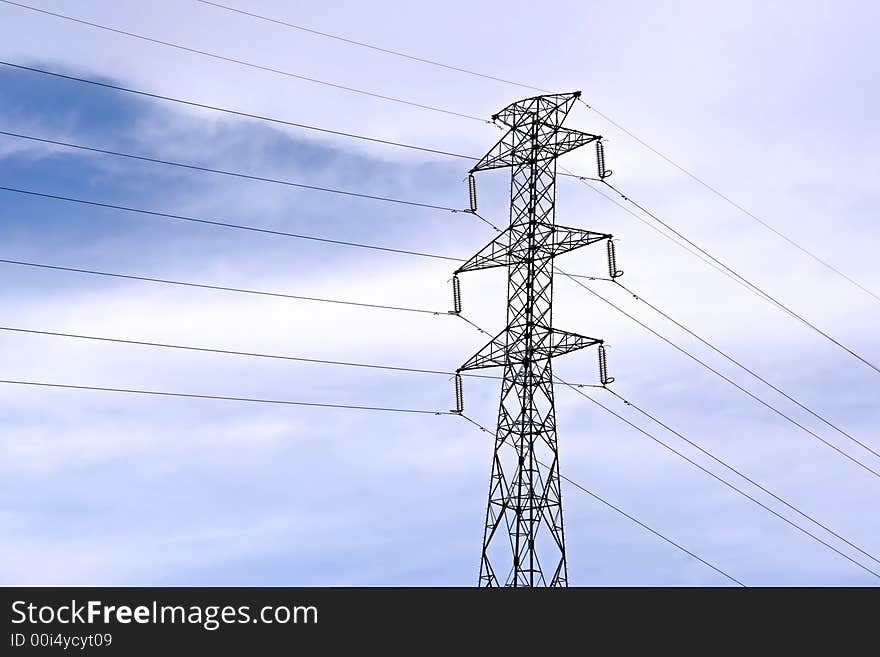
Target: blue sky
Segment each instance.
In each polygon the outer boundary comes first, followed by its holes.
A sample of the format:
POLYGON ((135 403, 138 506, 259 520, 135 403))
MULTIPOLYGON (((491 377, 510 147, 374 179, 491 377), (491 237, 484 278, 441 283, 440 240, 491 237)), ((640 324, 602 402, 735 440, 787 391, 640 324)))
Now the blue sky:
MULTIPOLYGON (((0 510, 6 530, 0 544, 0 584, 472 585, 476 579, 490 452, 488 439, 458 418, 350 412, 8 387, 0 389, 0 510)), ((854 3, 846 12, 818 2, 794 15, 781 5, 707 9, 703 3, 572 3, 569 30, 528 57, 503 53, 527 25, 481 4, 422 7, 298 6, 268 1, 247 3, 252 10, 552 88, 584 89, 587 100, 667 151, 783 230, 876 290, 878 130, 873 112, 877 63, 870 9, 854 3)), ((450 370, 481 346, 485 339, 459 320, 187 289, 2 265, 3 326, 450 370)), ((449 308, 452 263, 219 229, 0 192, 0 258, 439 310, 449 308)), ((454 207, 466 205, 465 163, 194 110, 0 67, 0 129, 273 177, 454 207)), ((607 339, 616 390, 873 554, 880 552, 879 481, 733 389, 571 283, 559 281, 555 314, 558 327, 607 339)), ((877 580, 764 512, 574 393, 561 389, 557 401, 563 473, 750 585, 874 584, 877 580)), ((78 152, 0 137, 0 184, 166 212, 465 257, 491 238, 491 230, 469 216, 355 199, 78 152)), ((575 181, 561 180, 557 221, 617 235, 625 284, 877 450, 878 375, 675 247, 575 181)), ((146 44, 3 6, 4 59, 272 116, 479 155, 498 138, 495 129, 475 122, 367 99, 146 44)), ((1 378, 444 410, 452 405, 452 385, 445 377, 186 353, 0 332, 1 378)), ((861 354, 880 360, 880 305, 808 260, 580 106, 568 125, 607 136, 613 182, 861 354)), ((78 3, 41 1, 38 6, 359 87, 487 117, 525 92, 244 20, 194 3, 78 3)), ((726 584, 722 577, 570 486, 564 490, 571 582, 577 584, 726 584)), ((594 289, 876 470, 880 462, 763 387, 617 289, 594 289)), ((463 279, 465 313, 487 329, 499 330, 504 316, 504 274, 486 271, 463 279)), ((499 224, 506 220, 507 182, 502 171, 479 178, 480 210, 499 224)), ((467 412, 491 427, 497 406, 497 381, 467 380, 467 412)), ((707 467, 736 481, 674 436, 650 425, 606 392, 595 397, 707 467)), ((569 380, 595 381, 595 354, 583 352, 558 360, 558 372, 569 380)), ((604 251, 572 253, 561 265, 570 271, 603 275, 604 251)), ((565 166, 591 174, 592 153, 573 154, 565 166)), ((735 483, 765 502, 774 502, 739 480, 735 483)))

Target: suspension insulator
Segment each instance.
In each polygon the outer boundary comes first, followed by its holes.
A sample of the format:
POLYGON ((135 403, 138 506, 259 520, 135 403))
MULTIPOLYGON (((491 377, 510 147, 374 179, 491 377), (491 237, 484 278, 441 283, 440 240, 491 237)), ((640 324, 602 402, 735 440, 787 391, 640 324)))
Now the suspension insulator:
POLYGON ((477 198, 476 183, 475 178, 473 174, 469 174, 468 179, 468 187, 469 195, 470 211, 474 214, 477 210, 477 198))
POLYGON ((457 275, 454 275, 452 280, 453 296, 453 308, 454 306, 453 314, 460 314, 462 309, 460 280, 457 275))
POLYGON ((596 143, 597 162, 598 170, 598 175, 601 180, 612 175, 612 171, 606 168, 604 148, 604 144, 600 139, 596 143))
POLYGON ((599 365, 600 383, 604 386, 608 385, 614 382, 614 377, 608 376, 607 357, 606 350, 604 345, 599 345, 599 365))
POLYGON ((456 373, 454 378, 455 388, 455 395, 456 407, 452 411, 458 414, 463 413, 464 407, 462 378, 460 373, 456 373))
POLYGON ((616 252, 616 247, 613 239, 608 239, 607 245, 608 265, 609 275, 613 280, 623 275, 624 271, 617 269, 616 252))

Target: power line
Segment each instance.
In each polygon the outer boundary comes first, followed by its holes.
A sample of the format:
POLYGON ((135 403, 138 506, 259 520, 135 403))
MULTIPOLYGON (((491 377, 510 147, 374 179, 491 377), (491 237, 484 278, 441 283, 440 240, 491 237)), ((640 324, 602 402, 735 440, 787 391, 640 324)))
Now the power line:
MULTIPOLYGON (((603 112, 580 98, 578 100, 588 109, 593 112, 718 197, 812 259, 880 302, 880 296, 813 252, 748 210, 713 186, 660 151, 603 112)), ((346 43, 425 64, 542 93, 552 93, 548 90, 528 84, 498 77, 426 58, 325 32, 286 21, 251 12, 208 0, 197 0, 198 2, 238 14, 346 43)))
POLYGON ((715 195, 758 223, 812 259, 857 287, 878 301, 880 301, 880 296, 843 272, 838 268, 772 226, 714 187, 655 148, 607 115, 581 99, 581 101, 586 107, 623 132, 643 146, 715 195))
MULTIPOLYGON (((585 277, 572 275, 556 268, 558 273, 568 278, 619 312, 644 328, 709 371, 718 376, 764 406, 806 432, 818 440, 876 476, 880 478, 880 473, 872 469, 815 433, 789 416, 783 413, 738 384, 723 374, 636 318, 609 300, 594 291, 578 280, 585 277)), ((774 386, 770 386, 794 402, 870 452, 876 455, 874 450, 840 429, 798 402, 774 386)), ((702 341, 703 339, 679 324, 684 329, 702 341)), ((485 333, 485 332, 467 319, 462 317, 466 321, 485 333)), ((717 351, 722 352, 706 341, 703 341, 717 351)), ((620 283, 614 280, 621 288, 626 289, 620 283)), ((750 369, 746 371, 756 376, 750 369)), ((762 377, 757 377, 769 385, 762 377)), ((674 320, 664 314, 670 321, 674 320)), ((653 308, 659 312, 658 308, 653 308)), ((665 236, 669 236, 661 232, 665 236)))
MULTIPOLYGON (((561 479, 609 507, 653 534, 657 536, 697 560, 723 575, 723 576, 742 587, 747 587, 744 583, 717 567, 705 560, 686 548, 670 539, 601 497, 564 475, 560 475, 561 479)), ((548 467, 539 461, 544 468, 548 467)))
MULTIPOLYGON (((751 392, 678 345, 636 318, 609 300, 595 292, 577 279, 584 277, 570 275, 562 270, 556 269, 557 272, 571 280, 622 314, 638 324, 650 332, 706 369, 722 379, 750 397, 786 420, 804 431, 824 444, 874 475, 880 478, 880 472, 876 471, 850 455, 812 431, 807 427, 755 395, 751 392)), ((873 454, 876 454, 873 449, 844 432, 823 418, 806 407, 801 406, 806 410, 815 415, 840 432, 873 454)), ((476 327, 477 326, 462 316, 462 319, 476 327)), ((763 382, 768 383, 764 379, 759 377, 763 382)), ((779 390, 782 395, 789 396, 779 390)), ((480 331, 485 333, 481 328, 477 327, 480 331)), ((789 398, 799 405, 793 398, 789 398)), ((665 233, 660 233, 668 237, 665 233)), ((692 334, 697 338, 696 334, 692 334)))
MULTIPOLYGON (((190 398, 210 400, 297 406, 417 414, 444 415, 455 415, 453 412, 393 407, 382 407, 358 405, 281 400, 260 398, 251 398, 132 389, 76 385, 14 380, 0 380, 0 384, 43 387, 87 391, 94 391, 181 398, 190 398)), ((745 585, 734 578, 665 536, 568 478, 562 477, 568 482, 657 536, 693 557, 741 586, 745 585)), ((484 431, 488 431, 469 418, 462 416, 484 431)), ((395 368, 415 371, 408 368, 395 368)))
MULTIPOLYGON (((354 93, 370 96, 383 100, 413 106, 418 108, 466 118, 486 123, 491 123, 479 117, 437 107, 418 103, 333 83, 209 52, 106 26, 8 0, 0 0, 6 4, 95 28, 236 64, 315 83, 354 93)), ((773 232, 821 264, 844 278, 880 302, 879 296, 838 269, 768 224, 655 149, 603 113, 581 100, 586 106, 701 184, 711 191, 773 232)), ((475 75, 533 89, 537 88, 450 66, 362 43, 347 40, 347 41, 389 53, 475 75)), ((323 36, 340 37, 308 30, 323 36)), ((880 369, 863 360, 879 373, 880 369)))
MULTIPOLYGON (((19 327, 0 326, 0 331, 23 334, 68 338, 82 340, 150 347, 206 353, 309 363, 403 372, 435 375, 454 376, 455 372, 441 370, 334 360, 308 357, 284 355, 186 345, 118 338, 53 331, 30 329, 19 327)), ((470 378, 501 380, 503 377, 488 374, 462 373, 461 375, 470 378)), ((603 386, 581 383, 573 383, 574 386, 584 388, 600 388, 603 386)))
MULTIPOLYGON (((285 405, 367 411, 430 415, 458 415, 449 411, 441 411, 393 407, 384 407, 303 401, 237 397, 161 391, 76 385, 14 380, 0 380, 0 384, 39 387, 85 391, 93 391, 168 397, 280 405, 285 405)), ((567 477, 563 476, 564 480, 625 517, 734 582, 741 586, 746 586, 741 582, 682 546, 567 477)), ((466 416, 462 416, 485 432, 489 431, 466 416)))
POLYGON ((716 346, 673 318, 661 309, 647 301, 644 297, 625 286, 615 279, 615 283, 635 299, 643 303, 660 315, 741 369, 746 372, 825 424, 879 458, 880 454, 870 447, 808 407, 781 389, 716 346))
MULTIPOLYGON (((34 197, 139 214, 148 216, 190 222, 217 227, 240 230, 289 238, 300 239, 341 246, 345 246, 390 253, 457 262, 464 262, 462 258, 422 251, 417 251, 345 240, 341 240, 259 227, 255 226, 169 213, 74 197, 0 185, 0 191, 20 194, 34 197)), ((570 276, 587 280, 613 282, 611 278, 579 274, 567 274, 570 276)), ((481 219, 496 230, 500 230, 475 212, 461 210, 481 219)))
MULTIPOLYGON (((84 391, 91 391, 141 395, 250 403, 342 409, 442 416, 442 415, 458 415, 449 411, 358 405, 271 399, 224 396, 135 389, 90 386, 15 380, 0 380, 0 384, 84 391)), ((566 478, 564 479, 631 520, 735 582, 743 586, 743 584, 684 548, 577 484, 566 478)), ((473 420, 467 419, 471 422, 476 424, 473 420)))
MULTIPOLYGON (((678 240, 673 236, 665 232, 660 228, 611 196, 605 193, 600 189, 589 183, 590 178, 568 174, 579 180, 589 189, 605 199, 639 221, 641 223, 680 248, 686 251, 703 262, 753 294, 758 294, 743 282, 698 252, 692 249, 682 242, 678 240)), ((559 168, 565 170, 563 166, 559 168)), ((757 296, 764 298, 760 295, 757 296)))
POLYGON ((605 387, 608 391, 626 405, 632 408, 653 422, 676 436, 727 469, 750 483, 765 493, 769 495, 793 511, 826 531, 849 546, 880 565, 880 559, 855 544, 813 517, 802 511, 739 470, 730 465, 701 446, 688 438, 661 420, 622 396, 609 387, 605 387))
POLYGON ((682 234, 661 220, 642 206, 636 203, 603 180, 596 181, 590 178, 568 173, 564 174, 579 180, 591 190, 615 205, 680 248, 697 258, 756 296, 772 304, 809 328, 815 331, 866 364, 873 369, 879 369, 854 352, 759 288, 704 250, 699 247, 682 234), (595 182, 601 182, 614 190, 621 198, 637 207, 673 232, 686 242, 699 250, 695 250, 659 228, 631 209, 589 183, 591 180, 595 182))
POLYGON ((857 459, 817 434, 790 416, 779 410, 753 393, 708 364, 695 356, 643 322, 627 312, 612 302, 591 289, 579 280, 571 278, 573 281, 591 294, 627 317, 695 362, 722 379, 765 407, 818 440, 828 447, 880 479, 880 473, 857 459))
MULTIPOLYGON (((697 251, 693 250, 684 243, 662 230, 633 210, 589 183, 594 182, 605 182, 603 181, 573 173, 559 165, 559 169, 563 172, 561 175, 577 179, 589 189, 616 206, 661 236, 705 263, 751 293, 772 302, 767 296, 757 292, 737 277, 697 251)), ((502 232, 500 228, 490 223, 489 225, 498 232, 502 232)), ((578 275, 567 274, 568 276, 583 277, 578 275)), ((557 269, 558 273, 564 273, 557 269)))
MULTIPOLYGON (((646 430, 640 427, 588 394, 579 389, 573 387, 557 375, 553 375, 554 379, 561 384, 573 389, 579 394, 626 424, 665 448, 726 486, 753 502, 766 511, 777 517, 819 543, 876 577, 880 578, 880 573, 875 572, 807 530, 777 512, 760 501, 688 457, 646 430)), ((459 315, 463 319, 484 333, 484 330, 472 322, 459 315)), ((824 524, 815 523, 824 528, 824 524)), ((737 471, 740 476, 746 477, 737 471)), ((806 517, 802 512, 797 511, 806 517)))
MULTIPOLYGON (((311 405, 328 406, 340 408, 358 408, 366 410, 380 410, 406 412, 414 412, 429 413, 432 411, 417 411, 405 409, 396 409, 369 407, 346 406, 340 405, 317 404, 298 402, 283 402, 268 400, 261 400, 234 398, 228 398, 212 397, 200 395, 185 395, 190 397, 195 396, 204 398, 221 399, 226 399, 238 401, 260 401, 266 403, 284 403, 302 405, 311 405)), ((56 384, 37 384, 25 382, 18 382, 4 381, 4 383, 16 383, 24 385, 49 385, 55 387, 75 387, 81 389, 99 389, 80 386, 60 386, 56 384)), ((157 393, 142 391, 137 391, 118 389, 101 389, 104 390, 110 390, 118 392, 134 392, 142 394, 170 394, 176 396, 182 396, 177 393, 157 393)), ((320 300, 327 301, 326 299, 309 299, 312 300, 320 300)), ((351 304, 354 305, 371 305, 369 304, 351 304)), ((336 191, 334 190, 320 190, 323 191, 336 191)), ((401 310, 401 308, 392 308, 394 309, 401 310)), ((390 199, 380 199, 384 201, 390 199)), ((341 302, 345 304, 351 302, 341 302)), ((337 300, 332 302, 339 303, 337 300)), ((17 3, 8 3, 12 5, 17 3)), ((371 199, 376 197, 367 197, 371 199)), ((97 272, 88 272, 92 274, 97 272)), ((164 283, 169 281, 160 281, 164 283)), ((23 263, 14 263, 17 264, 25 264, 23 263)))
POLYGON ((491 123, 483 118, 434 106, 360 89, 315 78, 284 70, 258 64, 227 56, 178 44, 84 20, 9 0, 0 0, 2 3, 57 18, 120 35, 194 54, 246 67, 324 86, 339 90, 431 111, 473 120, 483 123, 491 123))
MULTIPOLYGON (((435 411, 420 409, 412 409, 355 405, 296 401, 237 397, 158 391, 154 391, 134 389, 101 387, 26 381, 8 380, 0 380, 0 383, 9 384, 55 388, 110 392, 162 396, 193 398, 215 400, 274 404, 349 409, 409 413, 441 415, 449 415, 454 413, 443 411, 435 411)), ((845 539, 834 532, 768 491, 752 480, 732 468, 682 436, 685 440, 738 474, 796 511, 862 552, 865 552, 845 539)), ((383 369, 401 369, 407 371, 420 371, 429 373, 446 374, 446 372, 426 370, 416 370, 412 368, 396 368, 324 360, 295 358, 295 360, 305 360, 313 362, 319 362, 367 367, 379 367, 383 369)), ((108 340, 105 338, 96 338, 89 336, 81 336, 69 334, 59 334, 37 331, 13 329, 4 326, 1 330, 9 330, 50 335, 65 335, 65 337, 83 337, 90 339, 108 340)), ((234 352, 188 347, 173 346, 173 348, 196 349, 200 351, 219 351, 223 353, 234 353, 253 356, 258 354, 242 352, 234 352)), ((147 344, 151 346, 171 346, 152 343, 146 343, 124 340, 116 340, 111 341, 138 344, 147 344)), ((643 412, 632 404, 615 393, 611 391, 616 396, 620 397, 624 402, 643 412)), ((592 398, 582 392, 581 394, 595 402, 592 398)), ((578 390, 576 386, 570 385, 573 389, 578 390)), ((603 405, 599 404, 611 412, 608 408, 603 405)), ((289 359, 291 357, 280 357, 289 359)), ((269 356, 274 358, 278 356, 269 356)), ((567 479, 570 483, 574 483, 567 479)), ((682 455, 687 460, 691 461, 682 455)))
POLYGON ((700 251, 693 250, 684 243, 679 241, 650 222, 640 215, 587 182, 588 179, 580 176, 572 176, 578 179, 590 189, 629 214, 665 238, 721 273, 751 293, 769 302, 795 319, 849 353, 876 371, 880 371, 877 367, 793 311, 730 268, 706 251, 695 244, 686 237, 643 207, 613 187, 605 181, 600 181, 615 191, 622 198, 637 207, 700 251))
POLYGON ((107 392, 179 398, 189 398, 209 400, 296 406, 315 407, 372 411, 417 414, 444 415, 455 415, 448 411, 356 405, 256 398, 238 397, 134 389, 103 387, 15 380, 0 380, 0 384, 89 391, 107 392))
POLYGON ((501 229, 500 229, 487 219, 482 216, 475 211, 470 213, 479 219, 485 224, 498 232, 501 232, 501 229))
MULTIPOLYGON (((375 410, 395 410, 393 409, 372 409, 375 410)), ((320 191, 338 191, 336 190, 329 190, 323 189, 320 191)), ((372 305, 370 304, 352 304, 355 305, 372 305)), ((351 303, 349 302, 340 302, 336 301, 335 303, 351 303)), ((379 199, 382 200, 393 200, 391 199, 379 199)), ((395 309, 401 310, 401 308, 392 308, 395 309)), ((365 196, 363 195, 353 194, 359 196, 365 196)), ((17 264, 26 264, 24 263, 14 263, 17 264)), ((310 299, 313 300, 322 300, 320 299, 310 299)), ((111 154, 115 154, 119 155, 116 153, 109 153, 111 154)), ((15 3, 7 3, 10 4, 17 4, 15 3)), ((369 198, 376 198, 374 197, 366 197, 369 198)), ((97 273, 95 272, 88 272, 91 273, 97 273)), ((162 282, 168 282, 166 281, 159 281, 162 282)), ((424 312, 430 312, 428 311, 421 311, 424 312)), ((376 307, 381 307, 379 306, 373 306, 376 307)), ((275 182, 279 182, 277 181, 272 181, 275 182)), ((424 205, 422 204, 417 204, 420 205, 424 205)), ((437 207, 435 206, 430 206, 433 207, 437 207)), ((425 254, 421 254, 419 255, 423 255, 425 254)), ((295 403, 297 402, 293 402, 291 403, 295 403)), ((16 135, 11 135, 14 136, 16 135)), ((400 201, 395 201, 398 202, 400 201)), ((241 290, 236 290, 239 291, 241 290)), ((433 313, 436 314, 438 313, 433 313)), ((857 354, 852 354, 855 355, 857 354)))
MULTIPOLYGON (((135 389, 103 387, 14 380, 0 380, 0 384, 94 391, 172 397, 255 403, 288 405, 376 411, 440 415, 455 415, 453 412, 391 407, 382 407, 344 404, 338 404, 257 398, 236 397, 135 389)), ((563 382, 570 387, 616 415, 617 414, 579 390, 576 386, 563 382)), ((620 416, 619 417, 632 426, 646 433, 620 416)), ((794 524, 781 516, 788 524, 794 524)), ((796 525, 792 525, 807 533, 810 534, 796 525)), ((864 568, 860 563, 850 560, 864 568)))
MULTIPOLYGON (((635 425, 585 393, 580 393, 601 407, 695 466, 812 538, 880 579, 880 574, 863 565, 815 535, 789 520, 761 502, 687 457, 656 437, 635 425)), ((638 410, 662 426, 763 491, 845 543, 875 561, 880 563, 875 557, 817 520, 792 505, 731 466, 716 457, 709 452, 659 420, 633 405, 638 410)), ((880 475, 863 464, 818 436, 802 425, 793 420, 723 375, 673 343, 608 300, 594 292, 578 281, 574 281, 590 292, 691 358, 772 410, 783 416, 821 441, 876 475, 880 475)), ((481 330, 477 325, 463 317, 461 318, 481 330)), ((554 377, 562 383, 569 385, 558 377, 554 377)), ((629 405, 628 400, 622 400, 629 405)), ((620 396, 609 389, 616 396, 620 396)))
POLYGON ((578 176, 572 176, 578 179, 590 189, 602 196, 657 232, 662 236, 723 274, 752 293, 775 306, 879 373, 879 368, 786 306, 731 268, 726 265, 704 249, 700 247, 670 225, 624 194, 605 181, 600 181, 611 189, 623 199, 636 207, 696 249, 696 251, 654 226, 639 215, 588 183, 586 178, 578 176))
POLYGON ((872 369, 880 375, 880 368, 819 328, 760 288, 688 238, 669 224, 640 204, 630 198, 606 181, 602 182, 622 198, 659 223, 667 229, 738 278, 757 293, 775 305, 779 308, 872 369))
MULTIPOLYGON (((876 572, 804 528, 779 513, 756 498, 722 478, 655 436, 627 419, 581 390, 575 389, 577 393, 591 401, 655 442, 659 444, 729 488, 750 500, 763 509, 809 537, 867 572, 880 579, 880 573, 876 572)), ((562 385, 567 385, 562 379, 555 377, 562 385)))
POLYGON ((549 93, 547 90, 464 68, 442 63, 438 61, 424 58, 343 37, 314 29, 235 8, 206 0, 197 0, 198 2, 243 15, 320 36, 403 58, 469 75, 535 91, 549 93))
MULTIPOLYGON (((41 74, 69 81, 74 81, 108 89, 160 100, 256 120, 308 130, 395 147, 472 161, 477 161, 477 157, 429 147, 417 145, 307 124, 247 112, 209 104, 131 88, 87 78, 79 77, 39 68, 0 60, 0 64, 20 70, 41 74)), ((585 180, 599 181, 598 179, 565 171, 557 175, 585 180)))
MULTIPOLYGON (((733 582, 742 587, 747 586, 739 580, 656 530, 652 528, 620 508, 604 499, 573 480, 562 474, 561 478, 570 484, 593 498, 651 533, 681 551, 733 582)), ((478 429, 487 434, 492 435, 490 431, 466 415, 462 414, 461 417, 476 426, 478 429)), ((547 466, 539 462, 545 469, 547 466)))
POLYGON ((392 203, 451 212, 467 212, 455 208, 383 196, 374 195, 318 186, 218 169, 128 153, 97 148, 79 144, 5 131, 0 131, 0 135, 79 150, 181 168, 285 186, 392 203))
MULTIPOLYGON (((580 276, 573 276, 557 268, 556 271, 579 285, 590 293, 662 340, 690 358, 714 374, 720 377, 752 398, 819 440, 823 443, 878 477, 880 473, 876 472, 837 447, 814 433, 798 422, 786 415, 719 372, 695 356, 634 317, 618 306, 577 280, 580 276)), ((789 399, 820 419, 827 424, 873 454, 878 455, 871 448, 801 404, 753 372, 747 369, 738 362, 733 361, 738 365, 789 399)), ((651 306, 655 311, 659 312, 692 335, 731 360, 728 356, 655 307, 651 306)), ((614 280, 620 287, 635 295, 616 280, 614 280)))
POLYGON ((0 191, 15 193, 48 199, 150 216, 232 229, 285 237, 360 248, 379 251, 452 261, 461 263, 462 259, 444 255, 368 244, 351 241, 339 240, 258 227, 215 220, 156 211, 62 195, 52 194, 12 187, 0 186, 0 191))
POLYGON ((318 126, 290 121, 180 98, 149 92, 91 79, 64 74, 39 68, 0 60, 0 65, 62 79, 96 86, 108 89, 188 106, 291 127, 314 131, 391 146, 468 160, 475 160, 477 158, 447 151, 348 132, 330 129, 318 126))
MULTIPOLYGON (((383 251, 387 251, 429 257, 453 260, 460 260, 458 259, 436 255, 390 248, 359 244, 337 240, 333 240, 282 232, 256 228, 198 219, 194 218, 149 211, 138 210, 131 208, 109 204, 105 204, 66 197, 44 194, 11 188, 1 188, 7 191, 12 191, 40 196, 81 203, 86 203, 99 206, 135 212, 140 212, 153 215, 204 223, 211 223, 216 225, 268 233, 279 235, 283 235, 305 239, 310 239, 318 241, 355 246, 383 251)), ((229 175, 241 176, 249 178, 255 178, 255 177, 237 173, 216 170, 203 167, 194 167, 190 165, 170 162, 128 154, 102 150, 78 145, 48 140, 12 133, 4 133, 0 132, 0 134, 28 139, 34 139, 38 141, 47 141, 54 144, 62 145, 74 148, 83 148, 87 150, 93 150, 102 153, 116 155, 124 157, 133 157, 137 159, 147 159, 148 161, 177 166, 183 166, 189 168, 195 168, 202 170, 229 175)), ((280 181, 261 178, 257 179, 284 184, 290 184, 320 191, 327 191, 335 193, 347 194, 371 199, 395 202, 447 210, 455 212, 455 209, 407 201, 385 197, 378 197, 339 190, 334 190, 330 189, 292 183, 288 181, 280 181)), ((701 249, 704 253, 723 266, 730 272, 763 296, 778 305, 791 314, 793 313, 761 290, 750 283, 718 261, 712 256, 701 249)), ((632 201, 612 186, 605 183, 627 201, 631 202, 649 215, 654 216, 644 208, 632 201)), ((860 442, 856 441, 861 445, 876 455, 871 449, 860 442)), ((689 240, 676 231, 673 231, 678 235, 692 244, 689 240)), ((660 221, 665 226, 671 229, 667 223, 660 221)), ((800 316, 794 315, 803 322, 804 320, 800 316)), ((855 441, 849 434, 843 433, 848 437, 855 441)), ((807 322, 806 322, 809 327, 816 328, 807 322)), ((582 176, 577 176, 579 179, 584 180, 582 176)), ((843 346, 839 343, 833 340, 837 345, 843 346)), ((820 417, 827 425, 827 421, 820 417)), ((826 334, 822 333, 826 337, 831 337, 826 334)), ((838 427, 831 426, 839 431, 838 427)), ((596 277, 585 277, 594 279, 596 277)), ((814 412, 807 410, 815 415, 814 412)))
POLYGON ((687 243, 680 242, 646 220, 640 215, 625 206, 587 182, 586 177, 574 176, 590 189, 619 207, 638 220, 662 236, 723 274, 752 293, 779 308, 795 319, 849 353, 876 371, 880 372, 878 368, 783 304, 697 245, 670 225, 618 190, 605 181, 600 181, 611 189, 623 199, 641 210, 687 243), (692 245, 696 250, 689 248, 687 244, 692 245))
POLYGON ((441 316, 451 316, 448 311, 436 311, 425 309, 342 300, 319 297, 302 296, 285 293, 257 290, 200 283, 188 282, 157 278, 52 265, 41 263, 4 259, 0 259, 0 263, 21 266, 68 272, 169 285, 273 297, 305 301, 319 302, 357 307, 371 308, 441 316))
MULTIPOLYGON (((186 345, 89 335, 52 331, 29 329, 18 327, 0 326, 0 331, 24 334, 68 338, 83 340, 141 346, 215 354, 231 355, 255 358, 279 360, 352 367, 416 373, 453 376, 454 372, 438 370, 373 364, 285 355, 279 355, 248 351, 233 350, 186 345)), ((473 375, 482 378, 501 378, 485 375, 473 375)))

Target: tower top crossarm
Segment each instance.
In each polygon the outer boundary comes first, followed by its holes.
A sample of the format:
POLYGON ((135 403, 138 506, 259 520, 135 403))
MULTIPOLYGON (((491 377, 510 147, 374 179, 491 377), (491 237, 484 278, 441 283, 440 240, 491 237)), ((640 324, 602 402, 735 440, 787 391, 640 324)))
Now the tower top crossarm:
POLYGON ((512 103, 492 117, 493 121, 507 127, 507 132, 471 170, 473 172, 521 165, 538 160, 548 160, 602 138, 596 135, 561 127, 562 123, 579 97, 581 91, 537 96, 512 103))

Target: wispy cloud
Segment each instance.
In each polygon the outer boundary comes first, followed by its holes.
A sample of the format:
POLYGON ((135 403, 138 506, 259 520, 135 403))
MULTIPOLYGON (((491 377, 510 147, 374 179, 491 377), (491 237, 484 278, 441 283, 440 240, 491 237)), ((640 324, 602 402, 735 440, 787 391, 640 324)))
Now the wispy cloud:
MULTIPOLYGON (((0 404, 0 514, 7 529, 0 544, 0 582, 23 584, 473 584, 492 441, 455 417, 393 415, 4 387, 0 404)), ((867 16, 747 6, 708 9, 685 2, 674 25, 655 7, 570 7, 579 16, 551 47, 519 62, 485 47, 487 25, 512 36, 532 27, 473 5, 469 22, 424 8, 383 12, 391 22, 375 22, 375 9, 353 5, 342 13, 313 5, 302 20, 457 61, 478 55, 485 70, 550 86, 583 87, 588 98, 832 261, 870 286, 880 287, 874 251, 876 132, 860 103, 877 90, 858 83, 879 58, 861 57, 853 68, 845 44, 870 52, 867 16)), ((410 314, 170 287, 3 266, 2 325, 314 357, 453 370, 486 340, 455 317, 410 314)), ((262 236, 0 193, 0 257, 340 299, 448 310, 452 263, 262 236)), ((3 129, 317 185, 464 207, 463 163, 264 125, 1 70, 3 129)), ((880 551, 874 499, 880 482, 561 278, 556 287, 558 326, 608 339, 617 390, 867 549, 880 551)), ((866 584, 875 579, 735 494, 566 388, 557 390, 563 472, 751 584, 866 584)), ((492 235, 470 216, 385 204, 1 139, 0 184, 335 238, 468 256, 492 235)), ((559 221, 618 235, 627 285, 877 449, 877 375, 649 230, 574 180, 559 185, 559 221)), ((478 155, 498 137, 489 126, 367 100, 106 35, 3 7, 0 16, 12 26, 3 57, 246 110, 478 155)), ((445 410, 453 403, 448 378, 178 352, 0 333, 1 378, 445 410)), ((880 360, 877 305, 672 170, 582 108, 571 124, 608 135, 616 182, 722 258, 859 352, 880 360)), ((291 35, 200 8, 169 3, 165 9, 99 1, 75 10, 97 20, 405 97, 487 115, 522 93, 291 35)), ((571 487, 565 493, 571 577, 578 584, 724 584, 717 575, 571 487)), ((775 396, 622 291, 598 281, 593 288, 838 446, 870 463, 872 457, 793 405, 775 396)), ((503 271, 464 277, 465 312, 488 330, 499 330, 505 316, 503 271)), ((497 381, 467 380, 467 411, 492 427, 497 405, 497 381)), ((480 203, 495 223, 505 223, 507 186, 504 173, 480 178, 480 203)), ((597 398, 727 478, 716 465, 600 390, 597 398)), ((595 353, 579 353, 558 363, 567 380, 594 381, 595 353)), ((604 253, 586 250, 559 262, 568 271, 603 275, 604 253)), ((590 173, 592 154, 574 155, 566 167, 590 173)), ((263 11, 283 15, 291 8, 266 1, 263 11)))

